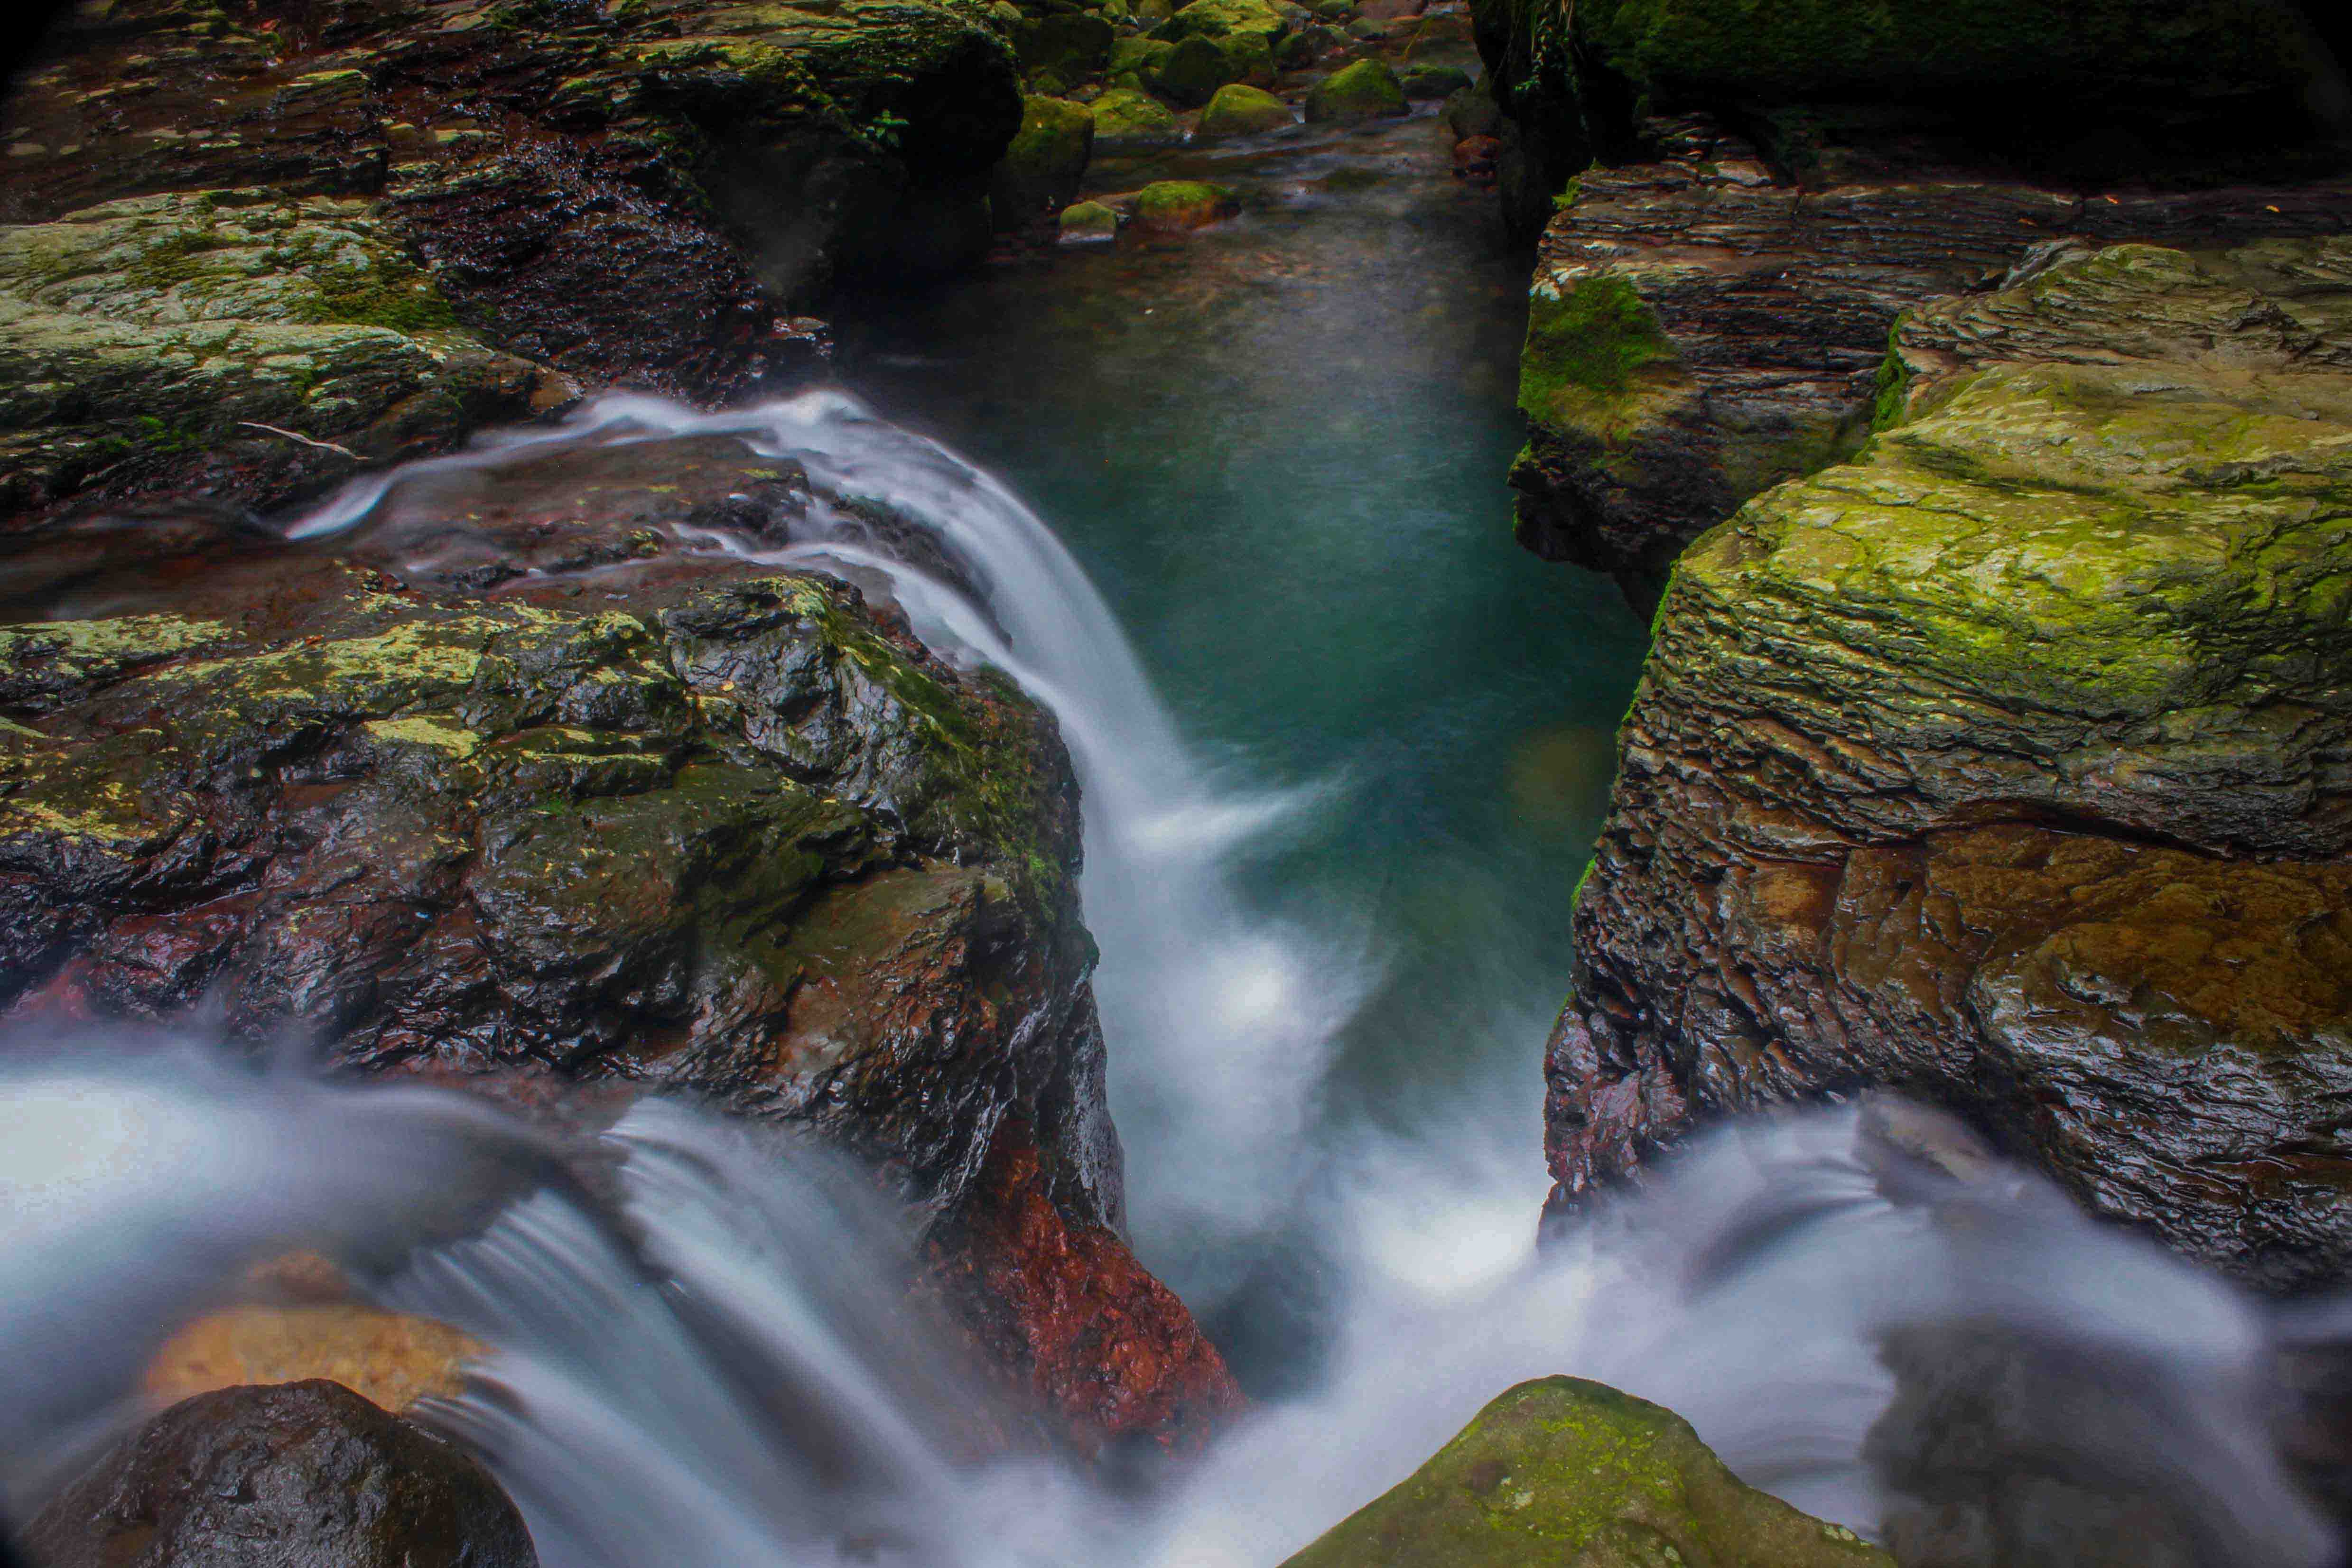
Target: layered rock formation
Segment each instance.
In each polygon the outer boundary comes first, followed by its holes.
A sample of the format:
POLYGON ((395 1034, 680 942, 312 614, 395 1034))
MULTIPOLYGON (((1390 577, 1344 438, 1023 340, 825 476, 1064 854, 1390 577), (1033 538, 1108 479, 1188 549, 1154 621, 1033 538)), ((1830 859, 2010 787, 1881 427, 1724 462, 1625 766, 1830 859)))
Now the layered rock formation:
POLYGON ((1622 737, 1622 775, 1575 912, 1580 984, 1548 1057, 1549 1155, 1564 1206, 1668 1144, 1696 1114, 1884 1082, 1956 1110, 2055 1176, 2092 1207, 2268 1287, 2339 1279, 2352 1261, 2352 1166, 2337 1107, 2352 1082, 2352 241, 2272 241, 2202 256, 2141 246, 2053 254, 2005 289, 1952 298, 1905 319, 1881 378, 1875 434, 1852 461, 1766 492, 1680 559, 1657 614, 1655 647, 1622 737))
POLYGON ((1904 311, 1997 281, 2037 246, 2066 242, 2220 245, 2352 228, 2352 183, 2221 188, 2193 192, 2082 192, 1957 165, 1877 166, 1849 150, 1813 172, 1828 183, 1802 185, 1706 116, 1649 123, 1645 162, 1589 169, 1573 180, 1543 233, 1518 396, 1529 439, 1512 472, 1519 540, 1542 556, 1618 574, 1644 610, 1675 556, 1752 495, 1850 456, 1871 429, 1889 331, 1904 311))
POLYGON ((198 492, 267 503, 380 460, 607 382, 718 398, 801 370, 808 350, 783 309, 805 302, 844 262, 928 267, 966 260, 986 244, 986 173, 1021 121, 1016 68, 1006 41, 975 15, 929 4, 719 5, 687 0, 608 9, 556 0, 350 5, 309 0, 136 0, 73 11, 0 110, 0 218, 19 226, 0 232, 0 366, 16 384, 0 415, 0 514, 37 512, 89 489, 110 499, 198 492))
POLYGON ((1588 1380, 1555 1376, 1522 1384, 1498 1396, 1421 1469, 1289 1560, 1285 1568, 1351 1568, 1372 1563, 1460 1568, 1560 1561, 1602 1568, 1658 1568, 1670 1564, 1769 1564, 1775 1568, 1888 1568, 1893 1560, 1846 1529, 1814 1519, 1741 1482, 1673 1412, 1588 1380))

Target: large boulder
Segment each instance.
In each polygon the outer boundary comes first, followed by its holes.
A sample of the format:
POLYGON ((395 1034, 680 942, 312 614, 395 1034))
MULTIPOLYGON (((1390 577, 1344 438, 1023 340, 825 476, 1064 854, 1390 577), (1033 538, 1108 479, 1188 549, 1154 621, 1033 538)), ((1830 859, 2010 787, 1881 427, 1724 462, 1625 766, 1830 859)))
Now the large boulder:
POLYGON ((1114 89, 1102 94, 1090 104, 1095 118, 1097 151, 1107 152, 1126 153, 1180 144, 1185 140, 1182 127, 1169 107, 1142 91, 1127 89, 1114 89))
POLYGON ((1199 129, 1202 137, 1219 138, 1260 134, 1290 126, 1294 121, 1289 105, 1265 90, 1236 83, 1221 89, 1210 101, 1202 114, 1199 129))
MULTIPOLYGON (((489 398, 422 332, 463 329, 474 347, 535 362, 588 387, 619 381, 706 399, 736 394, 790 372, 798 356, 781 313, 815 299, 837 266, 947 265, 985 247, 987 172, 1021 122, 1015 60, 993 29, 950 5, 860 0, 814 8, 675 0, 606 8, 499 3, 320 8, 295 0, 244 5, 136 0, 72 9, 0 107, 0 223, 47 226, 132 199, 234 191, 259 216, 282 208, 338 233, 314 241, 340 287, 305 325, 374 327, 412 340, 352 340, 317 365, 323 383, 353 357, 375 366, 357 410, 310 386, 268 398, 233 386, 231 402, 275 406, 297 429, 377 456, 389 436, 375 431, 398 392, 420 404, 394 433, 409 444, 447 442, 457 426, 510 417, 520 400, 489 398)), ((168 373, 130 377, 110 349, 172 348, 96 308, 95 339, 80 360, 58 348, 49 278, 14 279, 0 344, 51 378, 28 430, 157 419, 144 442, 112 429, 135 461, 113 464, 85 449, 59 460, 47 434, 24 456, 0 453, 0 513, 54 506, 90 485, 107 500, 174 487, 266 504, 319 481, 264 444, 215 458, 226 433, 170 416, 185 392, 168 373)), ((204 226, 175 212, 184 229, 163 256, 93 256, 131 286, 80 295, 84 312, 112 296, 171 294, 184 274, 208 272, 204 226)), ((210 329, 229 382, 283 374, 257 329, 210 329)), ((291 266, 262 242, 237 244, 257 265, 291 266)), ((316 333, 287 352, 319 357, 316 333)), ((276 316, 199 318, 270 325, 276 316)))
POLYGON ((1678 1563, 1728 1568, 1892 1568, 1892 1559, 1842 1526, 1823 1522, 1741 1482, 1680 1417, 1659 1406, 1585 1379, 1551 1377, 1521 1384, 1500 1396, 1415 1473, 1287 1561, 1286 1568, 1516 1568, 1530 1563, 1577 1563, 1588 1568, 1666 1568, 1678 1563))
POLYGON ((2064 239, 2189 244, 2330 233, 2352 226, 2352 186, 2342 183, 2097 197, 1950 167, 1848 177, 1806 187, 1778 174, 1752 144, 1700 116, 1652 127, 1659 155, 1654 162, 1588 170, 1577 178, 1543 230, 1518 392, 1529 439, 1512 471, 1519 539, 1538 553, 1618 574, 1645 610, 1680 550, 1752 496, 1851 455, 1869 432, 1889 329, 1904 311, 1998 278, 2037 245, 2064 239))
POLYGON ((1381 118, 1400 117, 1410 113, 1410 103, 1391 68, 1377 57, 1365 57, 1344 67, 1314 84, 1306 98, 1305 115, 1309 122, 1357 123, 1381 118))
POLYGON ((2266 242, 2203 256, 2141 246, 2053 254, 2008 288, 1949 299, 1905 321, 1881 378, 1876 434, 1853 460, 1768 491, 1676 563, 1622 743, 1612 810, 1575 904, 1578 987, 1549 1051, 1549 1146, 1559 1207, 1633 1167, 1702 1113, 1882 1083, 1953 1109, 2105 1214, 2264 1287, 2339 1281, 2352 1266, 2352 1172, 2336 1109, 2352 1084, 2352 240, 2266 242))
MULTIPOLYGON (((1118 1160, 1078 911, 1076 789, 1052 721, 998 675, 961 674, 923 651, 895 611, 843 582, 749 562, 823 512, 831 534, 957 582, 965 563, 909 519, 725 435, 527 447, 496 466, 456 465, 411 476, 329 549, 298 548, 197 517, 49 529, 12 562, 16 616, 52 611, 61 583, 103 617, 0 623, 0 961, 16 1019, 171 1019, 207 998, 233 1046, 301 1034, 337 1066, 473 1089, 534 1116, 568 1105, 596 1124, 638 1092, 682 1089, 746 1114, 813 1126, 874 1162, 916 1206, 951 1306, 1080 1448, 1129 1436, 1169 1449, 1195 1446, 1240 1397, 1180 1303, 1144 1274, 1121 1242, 1118 1160), (1087 1288, 1118 1311, 1082 1331, 1087 1288)), ((446 1384, 464 1348, 427 1332, 305 1297, 200 1322, 150 1375, 162 1390, 314 1370, 384 1393, 446 1384)))
POLYGON ((162 1413, 117 1444, 44 1506, 26 1531, 25 1545, 44 1568, 116 1568, 127 1564, 205 1568, 532 1568, 537 1562, 527 1528, 501 1488, 476 1460, 417 1427, 392 1416, 340 1385, 323 1380, 266 1387, 238 1387, 196 1396, 162 1413))

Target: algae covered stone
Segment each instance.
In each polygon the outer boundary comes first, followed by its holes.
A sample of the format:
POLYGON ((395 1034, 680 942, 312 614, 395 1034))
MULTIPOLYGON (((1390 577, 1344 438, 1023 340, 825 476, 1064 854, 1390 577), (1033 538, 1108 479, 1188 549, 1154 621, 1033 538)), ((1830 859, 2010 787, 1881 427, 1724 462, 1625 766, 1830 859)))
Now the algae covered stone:
POLYGON ((1673 1412, 1591 1381, 1551 1376, 1506 1391, 1408 1479, 1351 1516, 1288 1562, 1285 1568, 1523 1568, 1531 1563, 1573 1563, 1589 1568, 1893 1568, 1892 1559, 1841 1526, 1819 1521, 1742 1483, 1673 1412))
POLYGON ((1206 103, 1225 85, 1237 81, 1246 72, 1231 59, 1218 42, 1202 37, 1190 37, 1176 42, 1148 73, 1147 79, 1154 91, 1174 104, 1193 108, 1206 103))
POLYGON ((1086 106, 1063 99, 1033 96, 1024 99, 1023 124, 992 176, 990 199, 992 219, 999 229, 1013 229, 1059 211, 1074 199, 1092 151, 1095 133, 1094 115, 1086 106))
POLYGON ((1090 106, 1095 118, 1096 149, 1099 152, 1132 152, 1181 143, 1185 137, 1182 129, 1172 110, 1142 91, 1115 88, 1093 100, 1090 106))
POLYGON ((1258 134, 1288 126, 1294 122, 1288 106, 1272 94, 1240 83, 1223 88, 1209 103, 1200 122, 1200 134, 1209 137, 1225 137, 1258 134))
POLYGON ((1379 118, 1402 116, 1411 111, 1406 95, 1395 74, 1384 61, 1369 57, 1349 65, 1310 88, 1306 102, 1306 118, 1312 122, 1354 123, 1379 118))
POLYGON ((1202 227, 1235 214, 1239 210, 1238 197, 1229 188, 1210 183, 1189 181, 1162 181, 1146 186, 1135 199, 1135 218, 1139 227, 1159 232, 1180 232, 1202 227))
POLYGON ((1099 202, 1088 201, 1073 204, 1063 211, 1058 221, 1059 240, 1065 244, 1099 244, 1115 240, 1118 225, 1118 214, 1111 207, 1099 202))

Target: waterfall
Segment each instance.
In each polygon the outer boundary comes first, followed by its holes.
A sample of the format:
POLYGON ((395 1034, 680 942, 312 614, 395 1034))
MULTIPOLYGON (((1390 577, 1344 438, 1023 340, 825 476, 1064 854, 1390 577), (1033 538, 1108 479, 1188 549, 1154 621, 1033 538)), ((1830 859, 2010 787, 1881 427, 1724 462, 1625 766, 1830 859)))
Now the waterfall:
POLYGON ((1359 943, 1261 917, 1242 907, 1229 873, 1234 862, 1313 797, 1224 785, 1186 746, 1102 596, 1049 528, 1001 482, 938 443, 889 423, 845 392, 822 391, 754 406, 708 413, 646 395, 601 397, 554 427, 504 434, 463 452, 358 481, 299 521, 291 535, 310 539, 360 529, 401 485, 457 468, 490 468, 556 448, 730 434, 758 455, 800 461, 820 496, 879 501, 918 523, 982 587, 985 602, 872 548, 833 537, 842 517, 819 501, 804 536, 778 549, 713 532, 698 542, 751 559, 879 577, 935 652, 1003 668, 1055 715, 1071 750, 1084 796, 1086 920, 1103 954, 1096 988, 1112 1052, 1109 1098, 1129 1160, 1129 1223, 1143 1260, 1196 1303, 1231 1286, 1238 1247, 1284 1218, 1299 1176, 1309 1111, 1334 1039, 1371 981, 1359 943))

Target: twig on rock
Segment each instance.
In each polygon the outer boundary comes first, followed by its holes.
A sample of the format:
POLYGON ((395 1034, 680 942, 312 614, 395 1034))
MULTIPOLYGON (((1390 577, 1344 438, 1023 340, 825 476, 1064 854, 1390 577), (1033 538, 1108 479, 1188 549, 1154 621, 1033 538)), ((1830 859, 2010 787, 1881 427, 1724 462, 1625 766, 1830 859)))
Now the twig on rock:
POLYGON ((269 433, 309 446, 335 453, 358 461, 363 461, 358 454, 340 444, 310 437, 292 431, 252 421, 238 421, 239 425, 269 433))

